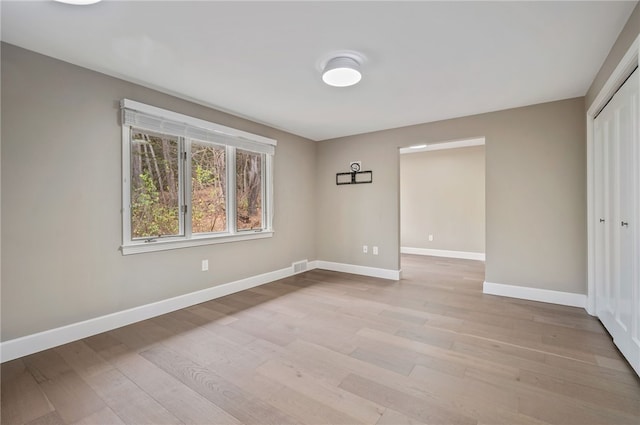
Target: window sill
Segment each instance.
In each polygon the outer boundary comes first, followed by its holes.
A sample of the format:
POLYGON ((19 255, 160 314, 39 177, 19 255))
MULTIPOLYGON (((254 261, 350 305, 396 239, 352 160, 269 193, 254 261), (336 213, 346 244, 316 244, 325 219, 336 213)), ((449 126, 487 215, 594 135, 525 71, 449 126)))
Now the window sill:
POLYGON ((120 248, 123 255, 127 255, 177 249, 191 247, 225 243, 247 240, 260 239, 269 238, 273 236, 274 231, 261 231, 259 232, 249 232, 230 235, 225 235, 202 237, 196 237, 191 239, 177 240, 158 240, 148 243, 142 242, 123 245, 120 248))

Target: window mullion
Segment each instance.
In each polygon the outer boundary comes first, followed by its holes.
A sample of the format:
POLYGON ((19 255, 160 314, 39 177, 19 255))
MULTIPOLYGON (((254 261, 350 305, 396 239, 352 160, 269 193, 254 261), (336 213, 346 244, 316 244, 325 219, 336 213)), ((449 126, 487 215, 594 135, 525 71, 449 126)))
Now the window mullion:
POLYGON ((227 162, 227 197, 226 201, 227 211, 228 232, 232 234, 237 234, 237 221, 236 198, 236 148, 231 146, 227 146, 226 154, 227 162))
POLYGON ((219 133, 219 125, 197 120, 168 111, 123 99, 122 126, 122 251, 124 255, 248 239, 271 237, 273 209, 273 157, 276 141, 233 129, 219 133), (261 178, 262 229, 257 228, 256 201, 257 178, 261 178), (246 166, 240 163, 243 168, 238 176, 238 159, 252 162, 246 166), (257 173, 255 161, 259 155, 262 162, 261 173, 257 173), (245 226, 244 209, 253 212, 245 226), (238 182, 242 191, 238 193, 238 182), (220 181, 226 176, 225 182, 220 181))
POLYGON ((191 177, 192 173, 191 166, 191 140, 189 139, 183 138, 181 143, 180 162, 180 183, 179 185, 181 193, 181 208, 184 208, 184 212, 181 216, 183 233, 186 239, 190 239, 192 236, 192 195, 192 181, 191 177))

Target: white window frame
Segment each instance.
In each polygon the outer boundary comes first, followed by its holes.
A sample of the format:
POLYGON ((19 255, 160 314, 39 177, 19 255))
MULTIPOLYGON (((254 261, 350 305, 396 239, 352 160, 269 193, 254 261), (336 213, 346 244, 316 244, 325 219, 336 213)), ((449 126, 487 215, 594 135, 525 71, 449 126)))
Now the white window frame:
MULTIPOLYGON (((123 99, 121 103, 122 115, 122 240, 121 253, 125 255, 239 241, 272 237, 274 232, 272 225, 273 213, 273 159, 275 152, 276 140, 246 132, 127 99, 123 99), (187 214, 181 214, 181 220, 184 220, 184 235, 144 239, 131 239, 131 127, 184 138, 183 149, 187 152, 192 140, 198 143, 209 142, 226 147, 227 197, 226 201, 227 215, 227 232, 193 234, 191 230, 191 218, 190 179, 186 178, 179 188, 187 206, 187 214), (263 153, 262 176, 262 228, 258 230, 237 230, 235 149, 238 149, 263 153), (163 131, 154 127, 157 123, 168 124, 173 130, 163 131), (204 135, 207 140, 188 135, 193 132, 204 135), (145 118, 149 118, 155 124, 145 124, 145 118)), ((190 176, 191 160, 179 165, 185 176, 190 176)))

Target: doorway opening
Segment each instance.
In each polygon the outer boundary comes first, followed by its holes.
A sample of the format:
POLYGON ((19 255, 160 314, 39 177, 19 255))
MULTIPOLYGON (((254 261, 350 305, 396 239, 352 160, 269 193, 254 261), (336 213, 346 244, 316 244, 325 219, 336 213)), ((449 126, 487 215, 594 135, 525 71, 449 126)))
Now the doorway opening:
POLYGON ((404 261, 403 257, 409 254, 485 261, 486 230, 485 179, 485 137, 459 140, 400 148, 400 242, 401 266, 404 261))

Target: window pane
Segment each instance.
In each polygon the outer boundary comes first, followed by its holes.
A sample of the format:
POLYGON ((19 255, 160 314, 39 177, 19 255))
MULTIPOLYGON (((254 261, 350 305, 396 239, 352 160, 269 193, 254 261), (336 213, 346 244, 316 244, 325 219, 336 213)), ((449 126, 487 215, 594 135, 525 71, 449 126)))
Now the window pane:
POLYGON ((192 233, 201 233, 219 232, 227 230, 226 215, 226 156, 224 147, 210 144, 201 144, 193 142, 191 146, 192 217, 192 233))
POLYGON ((263 154, 236 149, 236 197, 237 219, 237 230, 263 229, 262 216, 263 205, 262 180, 263 154))
POLYGON ((132 129, 131 146, 131 227, 132 239, 176 235, 180 234, 179 172, 178 158, 179 154, 179 146, 178 139, 170 136, 161 136, 138 130, 132 129))

